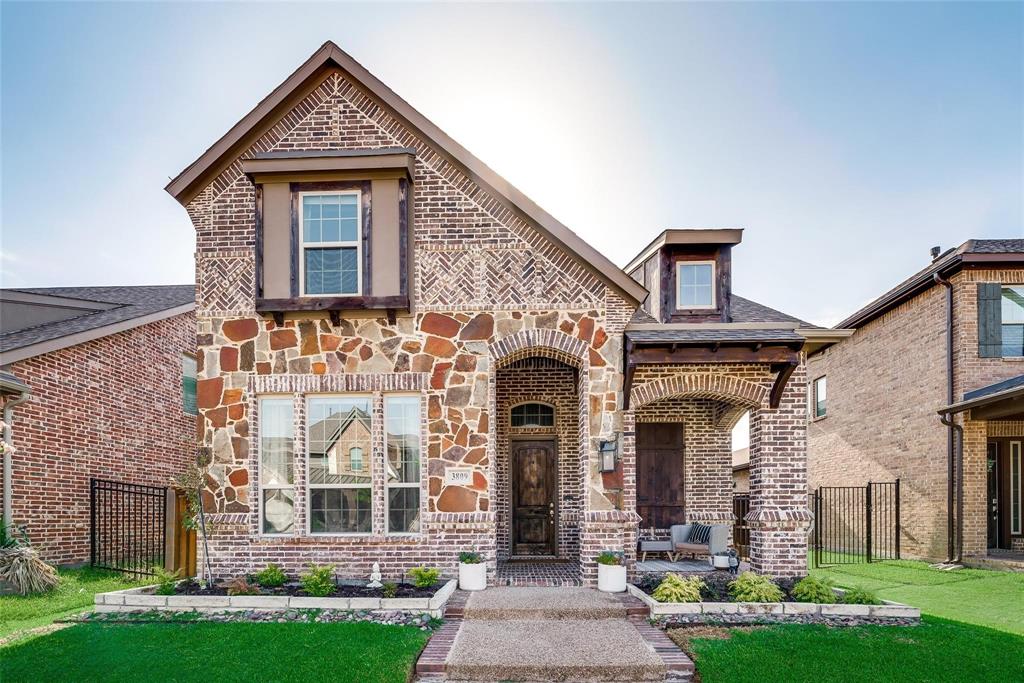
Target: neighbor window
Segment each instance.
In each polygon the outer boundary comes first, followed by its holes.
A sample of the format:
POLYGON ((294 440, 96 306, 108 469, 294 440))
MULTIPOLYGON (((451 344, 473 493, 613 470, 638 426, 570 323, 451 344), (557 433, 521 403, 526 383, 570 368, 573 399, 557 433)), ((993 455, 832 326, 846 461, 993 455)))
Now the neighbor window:
POLYGON ((1018 535, 1022 533, 1022 508, 1024 504, 1022 488, 1022 472, 1022 442, 1016 441, 1010 443, 1010 502, 1011 534, 1018 535))
POLYGON ((1006 357, 1019 357, 1024 356, 1024 284, 1014 286, 1003 286, 1001 292, 1001 356, 1006 357))
POLYGON ((347 534, 368 533, 372 531, 371 499, 372 495, 371 475, 360 466, 358 472, 352 465, 352 451, 357 448, 362 452, 371 451, 371 399, 368 395, 342 397, 309 397, 308 402, 308 435, 307 442, 309 485, 309 533, 314 534, 347 534))
POLYGON ((510 418, 510 423, 512 427, 554 427, 554 408, 548 405, 539 403, 527 403, 512 407, 510 418))
POLYGON ((197 388, 197 362, 195 357, 183 353, 181 362, 182 367, 183 410, 186 414, 193 415, 198 415, 196 390, 197 388))
POLYGON ((260 450, 260 495, 262 530, 264 534, 284 534, 293 532, 294 523, 293 406, 291 397, 277 398, 261 398, 259 418, 260 450))
POLYGON ((323 193, 300 193, 301 211, 300 229, 301 249, 300 261, 302 289, 302 296, 356 295, 361 292, 361 244, 362 231, 360 211, 360 193, 356 191, 323 193))
POLYGON ((386 396, 384 400, 386 462, 386 494, 387 518, 386 527, 388 533, 417 533, 420 529, 420 398, 416 396, 386 396))
POLYGON ((677 308, 682 309, 705 308, 715 308, 714 275, 714 262, 679 262, 677 266, 677 308))
POLYGON ((827 384, 825 375, 814 380, 813 385, 813 413, 814 417, 818 418, 826 416, 827 384))
POLYGON ((363 449, 359 447, 354 447, 349 450, 350 468, 352 472, 363 472, 363 449))

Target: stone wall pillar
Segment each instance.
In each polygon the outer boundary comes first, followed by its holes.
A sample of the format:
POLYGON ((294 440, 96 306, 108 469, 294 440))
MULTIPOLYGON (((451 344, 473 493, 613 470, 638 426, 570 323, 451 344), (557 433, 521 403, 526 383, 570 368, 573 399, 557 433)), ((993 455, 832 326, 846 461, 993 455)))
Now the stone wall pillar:
POLYGON ((770 409, 766 405, 750 412, 750 484, 751 506, 746 518, 750 531, 750 545, 751 565, 756 572, 779 576, 799 576, 807 573, 808 531, 812 516, 809 509, 806 463, 806 435, 807 413, 805 398, 806 380, 805 368, 801 365, 792 375, 777 409, 770 409))

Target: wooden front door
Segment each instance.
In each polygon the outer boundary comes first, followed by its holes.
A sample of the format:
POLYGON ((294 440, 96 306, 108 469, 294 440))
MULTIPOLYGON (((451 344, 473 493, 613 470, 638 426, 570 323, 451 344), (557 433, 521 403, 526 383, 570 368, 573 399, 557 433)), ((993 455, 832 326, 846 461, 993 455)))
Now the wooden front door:
POLYGON ((987 548, 1000 548, 1001 535, 1000 522, 1000 487, 999 446, 997 442, 990 441, 987 445, 987 498, 986 502, 987 514, 987 548))
POLYGON ((556 555, 556 525, 557 475, 555 443, 553 439, 541 440, 513 441, 511 447, 512 555, 552 556, 556 555))
POLYGON ((684 458, 684 446, 683 425, 679 423, 641 423, 636 425, 637 474, 637 512, 641 517, 641 527, 667 528, 674 524, 685 523, 684 458))

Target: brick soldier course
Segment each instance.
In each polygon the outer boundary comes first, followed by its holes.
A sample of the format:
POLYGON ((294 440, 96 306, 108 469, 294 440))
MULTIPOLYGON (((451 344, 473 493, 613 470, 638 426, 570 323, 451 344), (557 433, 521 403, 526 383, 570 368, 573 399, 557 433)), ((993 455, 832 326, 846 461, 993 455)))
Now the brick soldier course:
MULTIPOLYGON (((200 443, 214 455, 202 501, 214 527, 209 548, 215 575, 232 576, 276 561, 295 574, 311 562, 332 563, 344 575, 363 576, 377 560, 386 577, 401 578, 413 565, 434 565, 451 575, 462 549, 483 553, 493 582, 498 564, 511 556, 510 441, 522 436, 552 436, 557 441, 554 559, 578 564, 584 584, 596 581, 595 556, 604 549, 624 549, 632 569, 641 520, 636 512, 634 422, 660 407, 693 426, 692 452, 687 453, 694 519, 732 522, 729 429, 745 410, 753 410, 754 532, 757 568, 789 575, 804 571, 806 500, 792 493, 805 485, 802 343, 800 321, 742 299, 745 324, 785 328, 794 367, 788 386, 776 366, 766 362, 665 366, 635 375, 634 405, 626 409, 626 334, 648 292, 447 137, 332 43, 327 43, 237 126, 170 184, 167 190, 185 206, 196 230, 200 443), (298 296, 292 271, 292 298, 266 303, 260 289, 272 287, 269 224, 269 179, 250 169, 271 163, 292 183, 317 181, 322 192, 333 178, 359 179, 354 166, 390 154, 410 159, 400 192, 401 256, 379 250, 377 236, 389 209, 375 193, 363 199, 365 288, 361 297, 320 302, 298 296), (364 394, 372 404, 371 509, 365 533, 327 536, 312 532, 307 461, 308 400, 313 396, 364 394), (384 402, 394 394, 420 396, 418 527, 410 534, 389 533, 386 505, 384 402), (293 524, 284 535, 262 532, 260 396, 290 397, 293 524), (530 401, 555 407, 553 428, 511 428, 510 408, 530 401), (374 299, 379 272, 400 273, 408 263, 407 295, 374 299), (599 453, 602 442, 615 442, 619 451, 613 471, 601 472, 599 453), (773 388, 784 389, 781 405, 771 405, 773 388)), ((718 318, 729 331, 737 327, 727 308, 718 318)))

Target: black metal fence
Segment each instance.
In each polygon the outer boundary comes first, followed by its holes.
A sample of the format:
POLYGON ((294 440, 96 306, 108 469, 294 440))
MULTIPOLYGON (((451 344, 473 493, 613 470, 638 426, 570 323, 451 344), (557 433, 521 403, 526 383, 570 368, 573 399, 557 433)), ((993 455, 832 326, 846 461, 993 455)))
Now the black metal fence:
POLYGON ((167 488, 96 479, 92 479, 90 497, 91 531, 91 566, 136 574, 151 574, 154 566, 164 566, 166 549, 166 522, 167 488))
POLYGON ((750 508, 750 493, 735 493, 733 496, 733 512, 734 516, 733 535, 733 545, 742 559, 749 559, 750 537, 750 532, 746 522, 745 517, 750 508))
POLYGON ((841 564, 869 563, 875 561, 900 558, 900 480, 892 482, 870 482, 864 486, 850 487, 820 487, 813 494, 814 529, 813 534, 814 562, 816 566, 841 564))

